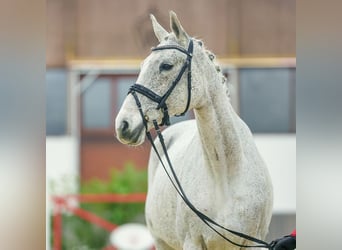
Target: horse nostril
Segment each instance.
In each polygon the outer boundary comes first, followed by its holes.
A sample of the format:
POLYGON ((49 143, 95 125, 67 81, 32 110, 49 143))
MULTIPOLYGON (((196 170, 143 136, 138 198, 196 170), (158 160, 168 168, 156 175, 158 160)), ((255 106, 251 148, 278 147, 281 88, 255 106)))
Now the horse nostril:
POLYGON ((121 128, 122 128, 122 132, 128 131, 127 130, 129 127, 129 125, 127 121, 125 119, 122 123, 121 128))

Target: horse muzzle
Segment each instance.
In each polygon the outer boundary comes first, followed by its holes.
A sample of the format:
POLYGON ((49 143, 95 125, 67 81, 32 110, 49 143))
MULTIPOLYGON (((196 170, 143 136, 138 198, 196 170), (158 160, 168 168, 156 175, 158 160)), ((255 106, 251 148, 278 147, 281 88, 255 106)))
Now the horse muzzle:
POLYGON ((124 144, 135 146, 137 146, 143 143, 145 139, 145 128, 143 123, 134 126, 128 119, 124 119, 122 120, 116 120, 116 135, 119 141, 124 144))

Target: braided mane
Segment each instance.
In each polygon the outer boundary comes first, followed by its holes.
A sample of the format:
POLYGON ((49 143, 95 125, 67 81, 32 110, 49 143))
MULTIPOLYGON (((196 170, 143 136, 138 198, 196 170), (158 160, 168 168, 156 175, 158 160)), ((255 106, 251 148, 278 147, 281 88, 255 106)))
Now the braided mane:
POLYGON ((216 56, 209 50, 205 48, 202 41, 197 39, 194 39, 195 41, 199 43, 201 47, 203 47, 204 50, 210 60, 213 63, 216 70, 220 76, 221 78, 222 83, 224 87, 227 96, 230 100, 230 92, 229 83, 227 77, 223 74, 220 66, 216 60, 216 56))

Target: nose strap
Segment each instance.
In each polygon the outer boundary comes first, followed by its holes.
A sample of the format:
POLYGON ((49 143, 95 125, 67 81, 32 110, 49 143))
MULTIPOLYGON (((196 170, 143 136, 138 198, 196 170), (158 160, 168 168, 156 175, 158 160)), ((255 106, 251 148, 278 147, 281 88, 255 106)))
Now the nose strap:
MULTIPOLYGON (((132 94, 136 92, 137 92, 145 96, 158 104, 157 109, 161 109, 162 113, 163 111, 163 116, 162 121, 160 125, 161 126, 165 125, 168 126, 170 125, 170 118, 168 112, 168 108, 165 102, 166 98, 163 98, 166 96, 160 96, 151 90, 147 88, 140 84, 133 84, 129 89, 129 90, 128 94, 132 94)), ((134 97, 137 102, 138 97, 137 99, 136 94, 134 97)))
POLYGON ((162 97, 155 93, 151 90, 147 88, 140 84, 134 84, 129 88, 129 92, 127 93, 132 93, 134 91, 139 93, 147 97, 153 101, 159 104, 161 102, 162 98, 162 97))

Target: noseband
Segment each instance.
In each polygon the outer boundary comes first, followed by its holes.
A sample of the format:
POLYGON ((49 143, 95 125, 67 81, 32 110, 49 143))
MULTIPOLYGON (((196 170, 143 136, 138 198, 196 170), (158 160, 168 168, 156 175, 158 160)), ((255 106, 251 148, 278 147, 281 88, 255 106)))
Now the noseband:
POLYGON ((179 51, 187 55, 186 60, 183 65, 175 80, 172 82, 171 86, 162 97, 151 90, 138 83, 132 85, 129 90, 128 94, 132 94, 137 102, 137 97, 135 91, 145 96, 158 104, 156 109, 158 110, 160 109, 163 113, 163 117, 160 126, 166 125, 170 125, 170 119, 166 102, 167 98, 169 97, 176 86, 181 79, 187 69, 187 83, 188 97, 186 106, 184 110, 181 114, 175 116, 183 116, 188 111, 191 99, 191 65, 193 50, 193 41, 191 38, 187 50, 179 46, 175 45, 168 45, 152 48, 152 51, 164 50, 169 49, 174 49, 179 51))

